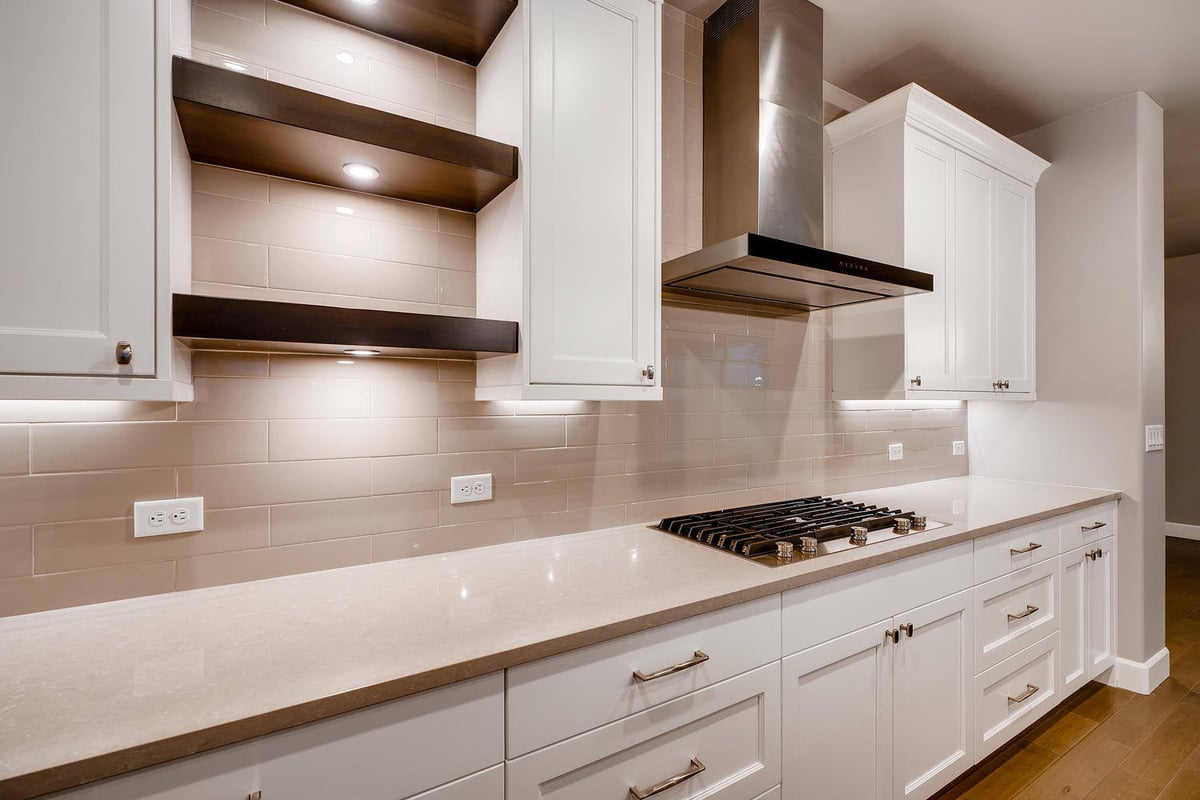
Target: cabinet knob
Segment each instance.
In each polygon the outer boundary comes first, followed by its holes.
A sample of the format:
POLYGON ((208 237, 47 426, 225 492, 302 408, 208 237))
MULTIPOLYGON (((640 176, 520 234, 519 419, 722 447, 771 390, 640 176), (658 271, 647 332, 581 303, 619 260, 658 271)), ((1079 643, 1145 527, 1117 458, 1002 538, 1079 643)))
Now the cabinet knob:
POLYGON ((885 631, 885 638, 894 644, 898 644, 900 640, 900 630, 896 629, 890 629, 885 631))
POLYGON ((256 790, 248 795, 247 800, 261 800, 262 796, 261 790, 256 790))
POLYGON ((132 347, 130 343, 126 341, 121 341, 116 344, 115 355, 117 365, 129 365, 132 361, 132 347))
POLYGON ((922 376, 918 375, 911 379, 910 380, 910 384, 920 387, 922 384, 922 376))
POLYGON ((650 380, 654 380, 655 376, 655 369, 654 365, 647 365, 642 371, 643 376, 650 380))
POLYGON ((903 631, 909 638, 913 637, 915 629, 913 623, 907 623, 900 626, 900 631, 903 631))

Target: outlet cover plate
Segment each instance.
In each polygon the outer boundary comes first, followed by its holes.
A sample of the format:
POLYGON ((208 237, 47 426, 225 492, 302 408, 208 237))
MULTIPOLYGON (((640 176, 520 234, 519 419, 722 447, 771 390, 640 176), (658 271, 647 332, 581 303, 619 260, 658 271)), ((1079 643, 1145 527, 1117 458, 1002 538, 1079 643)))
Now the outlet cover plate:
POLYGON ((965 455, 966 449, 966 445, 965 441, 958 440, 952 442, 952 455, 957 456, 965 455))
POLYGON ((455 504, 485 501, 493 499, 493 475, 489 473, 463 476, 455 476, 451 478, 451 503, 455 504))
POLYGON ((204 514, 203 497, 192 497, 150 501, 134 502, 134 537, 138 538, 200 531, 204 530, 204 514))
POLYGON ((904 456, 903 451, 903 443, 898 443, 888 445, 888 461, 895 461, 902 460, 904 456))

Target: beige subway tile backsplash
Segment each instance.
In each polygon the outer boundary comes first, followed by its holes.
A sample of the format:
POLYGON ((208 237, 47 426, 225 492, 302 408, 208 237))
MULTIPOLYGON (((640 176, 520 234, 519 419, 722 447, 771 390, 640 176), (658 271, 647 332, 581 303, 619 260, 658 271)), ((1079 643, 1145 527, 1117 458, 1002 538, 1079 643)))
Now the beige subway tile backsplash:
MULTIPOLYGON (((27 612, 648 522, 673 514, 967 474, 967 459, 950 455, 950 442, 966 438, 966 408, 843 410, 830 401, 829 315, 763 316, 669 301, 662 310, 663 402, 476 402, 473 361, 207 351, 192 353, 195 403, 153 403, 0 401, 0 616, 27 612), (197 495, 206 498, 206 529, 199 533, 135 539, 131 534, 133 501, 197 495), (451 476, 492 473, 495 500, 452 506, 448 492, 451 476), (905 460, 889 463, 883 452, 894 441, 905 444, 905 460)), ((474 317, 476 219, 472 214, 245 172, 193 164, 193 292, 233 297, 474 317)), ((461 130, 474 131, 476 69, 274 0, 194 0, 193 30, 198 58, 242 61, 252 75, 461 130), (348 66, 333 58, 344 51, 354 59, 348 66)), ((701 22, 669 5, 664 10, 663 256, 683 255, 701 246, 702 156, 701 22)))

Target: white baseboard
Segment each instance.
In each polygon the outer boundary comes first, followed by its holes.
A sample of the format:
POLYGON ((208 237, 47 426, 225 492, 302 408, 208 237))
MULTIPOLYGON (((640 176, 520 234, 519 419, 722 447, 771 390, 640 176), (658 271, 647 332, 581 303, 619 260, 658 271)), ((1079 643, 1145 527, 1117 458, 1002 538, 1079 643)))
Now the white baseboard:
POLYGON ((1115 663, 1106 676, 1101 676, 1099 680, 1108 685, 1142 694, 1149 694, 1169 676, 1170 666, 1169 651, 1165 647, 1145 662, 1137 662, 1122 658, 1117 658, 1115 663))
POLYGON ((1200 540, 1200 525, 1196 525, 1181 523, 1165 522, 1165 534, 1168 536, 1193 540, 1200 540))

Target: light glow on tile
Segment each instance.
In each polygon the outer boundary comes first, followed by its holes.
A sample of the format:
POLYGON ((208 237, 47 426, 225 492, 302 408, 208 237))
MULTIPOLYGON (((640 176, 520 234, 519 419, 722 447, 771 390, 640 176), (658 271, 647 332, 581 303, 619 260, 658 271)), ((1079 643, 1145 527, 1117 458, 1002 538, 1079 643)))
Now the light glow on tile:
POLYGON ((235 61, 225 60, 223 63, 226 69, 238 72, 244 72, 248 69, 246 65, 235 61))
POLYGON ((373 180, 379 177, 379 170, 370 165, 356 162, 348 162, 343 165, 343 172, 348 176, 360 180, 373 180))
POLYGON ((354 56, 350 52, 344 51, 337 54, 336 58, 340 63, 348 65, 353 64, 355 61, 354 56))
POLYGON ((335 362, 340 365, 353 365, 356 363, 352 360, 348 359, 340 359, 335 362))
POLYGON ((356 4, 366 6, 375 5, 379 0, 352 0, 356 4))
POLYGON ((353 208, 345 206, 335 206, 335 211, 340 214, 347 215, 353 215, 355 212, 353 208))
POLYGON ((837 408, 841 410, 911 410, 941 408, 959 408, 963 407, 963 401, 953 400, 896 401, 882 400, 863 400, 859 401, 836 401, 837 408))

